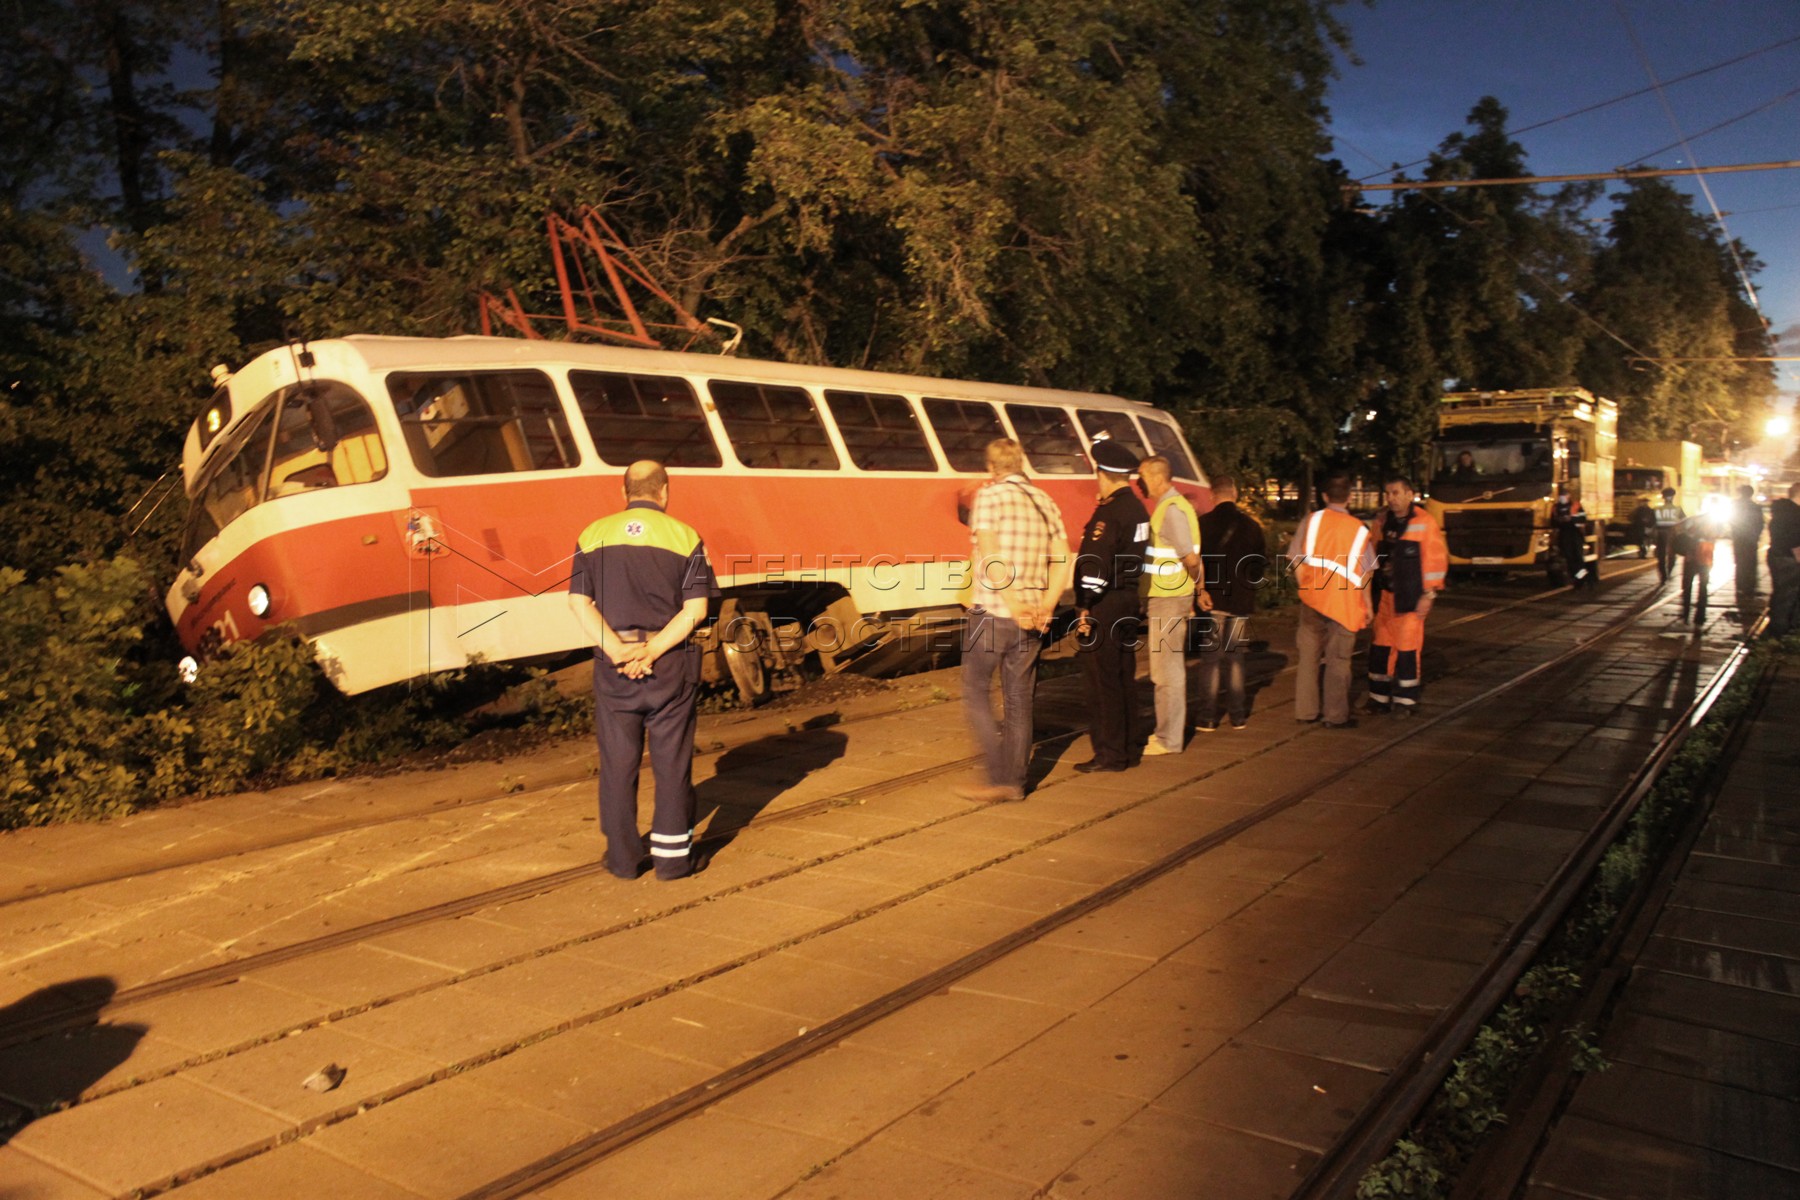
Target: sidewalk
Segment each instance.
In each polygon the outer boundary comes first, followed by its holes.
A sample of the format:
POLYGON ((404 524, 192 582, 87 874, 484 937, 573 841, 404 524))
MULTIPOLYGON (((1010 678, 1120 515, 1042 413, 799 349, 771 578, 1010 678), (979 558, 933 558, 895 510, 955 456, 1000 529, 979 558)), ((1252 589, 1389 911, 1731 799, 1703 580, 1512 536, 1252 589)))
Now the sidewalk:
POLYGON ((1781 664, 1703 830, 1634 969, 1601 1045, 1611 1069, 1584 1077, 1540 1152, 1529 1181, 1527 1200, 1617 1200, 1677 1196, 1695 1200, 1800 1197, 1800 928, 1800 751, 1793 722, 1800 711, 1800 668, 1781 664))

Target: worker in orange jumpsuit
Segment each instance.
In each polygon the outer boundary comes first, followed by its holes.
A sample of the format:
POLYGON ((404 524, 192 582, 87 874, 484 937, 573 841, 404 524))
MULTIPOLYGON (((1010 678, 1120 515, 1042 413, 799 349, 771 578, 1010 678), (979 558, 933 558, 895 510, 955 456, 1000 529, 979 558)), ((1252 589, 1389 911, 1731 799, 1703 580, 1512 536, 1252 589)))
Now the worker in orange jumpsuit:
POLYGON ((1438 523, 1416 499, 1414 488, 1408 479, 1394 475, 1384 485, 1385 507, 1369 522, 1380 568, 1375 585, 1380 595, 1374 618, 1368 668, 1369 694, 1365 712, 1413 716, 1421 693, 1421 664, 1425 624, 1436 594, 1444 588, 1448 564, 1447 544, 1438 523))

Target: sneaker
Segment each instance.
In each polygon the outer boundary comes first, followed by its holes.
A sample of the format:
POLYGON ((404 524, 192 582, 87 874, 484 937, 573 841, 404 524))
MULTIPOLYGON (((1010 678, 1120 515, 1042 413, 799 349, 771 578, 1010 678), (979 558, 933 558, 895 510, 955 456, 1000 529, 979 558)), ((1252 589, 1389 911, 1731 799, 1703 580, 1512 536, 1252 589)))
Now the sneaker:
POLYGON ((1229 723, 1232 730, 1236 731, 1245 729, 1247 726, 1247 719, 1232 718, 1229 723))
POLYGON ((1215 732, 1218 728, 1218 722, 1215 720, 1196 722, 1196 731, 1208 733, 1215 732))
POLYGON ((1177 754, 1181 751, 1169 747, 1158 739, 1152 737, 1141 752, 1144 757, 1177 754))
POLYGON ((1116 773, 1128 770, 1128 765, 1110 763, 1097 758, 1074 764, 1073 770, 1082 773, 1116 773))

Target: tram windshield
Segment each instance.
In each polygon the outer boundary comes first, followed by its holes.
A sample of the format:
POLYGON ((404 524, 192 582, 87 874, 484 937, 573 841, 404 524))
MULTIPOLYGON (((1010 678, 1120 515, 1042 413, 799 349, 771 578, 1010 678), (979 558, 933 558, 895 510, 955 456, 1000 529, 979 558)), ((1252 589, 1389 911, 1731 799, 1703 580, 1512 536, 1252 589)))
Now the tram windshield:
POLYGON ((229 432, 198 480, 184 538, 182 557, 185 562, 229 524, 260 503, 310 490, 372 481, 384 477, 388 469, 385 450, 368 404, 352 389, 336 382, 318 381, 289 387, 267 398, 251 415, 229 432))

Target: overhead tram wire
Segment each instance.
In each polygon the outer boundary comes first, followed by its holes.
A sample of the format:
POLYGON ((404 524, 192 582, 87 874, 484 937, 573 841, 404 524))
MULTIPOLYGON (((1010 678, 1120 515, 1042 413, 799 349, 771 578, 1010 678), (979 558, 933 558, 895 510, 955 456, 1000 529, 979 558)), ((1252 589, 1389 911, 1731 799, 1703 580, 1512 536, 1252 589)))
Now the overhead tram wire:
MULTIPOLYGON (((1689 162, 1697 163, 1697 159, 1668 100, 1664 86, 1657 76, 1645 49, 1621 0, 1614 0, 1614 7, 1624 25, 1645 72, 1651 80, 1659 100, 1689 162)), ((1699 185, 1719 226, 1743 288, 1753 310, 1761 315, 1760 301, 1728 226, 1706 179, 1703 174, 1698 176, 1699 185)))
MULTIPOLYGON (((1800 86, 1785 92, 1764 103, 1697 132, 1687 140, 1691 141, 1703 137, 1772 108, 1800 94, 1800 86)), ((1628 160, 1632 162, 1645 162, 1672 149, 1686 148, 1682 141, 1662 146, 1652 151, 1638 155, 1628 160)))
MULTIPOLYGON (((1568 297, 1553 281, 1547 279, 1508 250, 1502 246, 1502 252, 1517 270, 1538 283, 1552 297, 1572 310, 1576 315, 1627 351, 1628 361, 1633 358, 1644 359, 1648 356, 1568 297)), ((1420 197, 1469 230, 1475 227, 1473 223, 1438 200, 1426 189, 1420 192, 1420 197)), ((1338 137, 1337 141, 1372 162, 1378 161, 1371 155, 1346 139, 1338 137)), ((1368 190, 1402 190, 1398 185, 1382 185, 1368 190)))
MULTIPOLYGON (((1646 87, 1610 99, 1597 102, 1558 116, 1506 131, 1507 137, 1513 137, 1612 106, 1654 91, 1656 87, 1646 87)), ((1685 73, 1666 81, 1665 86, 1681 83, 1739 63, 1762 54, 1800 41, 1800 35, 1794 35, 1723 61, 1685 73)), ((1362 178, 1359 182, 1398 172, 1432 161, 1427 157, 1378 171, 1362 178)))

